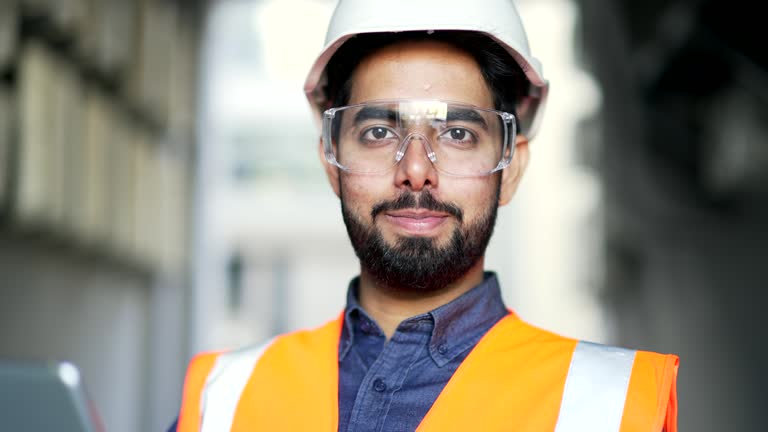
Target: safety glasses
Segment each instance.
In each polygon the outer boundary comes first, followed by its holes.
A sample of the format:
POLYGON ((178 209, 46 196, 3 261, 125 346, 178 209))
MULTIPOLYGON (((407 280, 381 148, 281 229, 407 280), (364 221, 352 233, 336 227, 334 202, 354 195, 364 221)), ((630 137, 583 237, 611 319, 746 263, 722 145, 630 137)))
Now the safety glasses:
POLYGON ((508 166, 513 156, 516 131, 516 121, 514 115, 500 111, 479 108, 471 105, 435 100, 389 100, 371 102, 329 109, 324 112, 323 125, 323 140, 325 155, 328 162, 347 172, 362 174, 381 174, 389 171, 406 156, 409 146, 420 144, 423 148, 422 155, 429 159, 438 171, 452 176, 465 177, 487 176, 508 166))

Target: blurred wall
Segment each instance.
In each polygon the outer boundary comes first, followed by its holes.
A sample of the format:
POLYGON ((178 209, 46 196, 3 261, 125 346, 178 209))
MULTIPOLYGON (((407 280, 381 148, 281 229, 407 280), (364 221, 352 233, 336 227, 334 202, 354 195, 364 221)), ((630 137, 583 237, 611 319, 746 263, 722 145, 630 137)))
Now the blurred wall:
POLYGON ((41 250, 38 244, 30 246, 28 241, 6 241, 0 247, 0 274, 2 278, 2 301, 0 305, 0 357, 6 359, 30 360, 35 359, 67 359, 82 368, 87 388, 110 430, 135 431, 143 429, 142 416, 145 411, 144 400, 148 396, 149 338, 151 327, 149 281, 131 272, 109 266, 94 265, 94 261, 67 253, 63 258, 61 251, 41 250))
POLYGON ((187 347, 188 245, 194 157, 198 56, 205 2, 158 0, 5 0, 0 3, 0 358, 22 360, 67 359, 80 366, 90 394, 109 431, 163 430, 170 425, 178 409, 187 347))
POLYGON ((339 205, 328 186, 317 153, 318 135, 301 85, 313 58, 322 47, 324 34, 333 4, 332 0, 220 1, 213 3, 207 18, 201 105, 201 139, 196 223, 194 320, 192 352, 236 347, 256 343, 278 333, 319 324, 335 316, 343 305, 346 285, 356 270, 356 262, 340 218, 339 205))
POLYGON ((584 61, 597 76, 604 95, 600 115, 584 127, 586 146, 592 137, 599 147, 594 162, 601 174, 605 190, 606 273, 603 294, 617 328, 618 343, 681 355, 679 382, 680 431, 763 431, 768 377, 764 371, 768 355, 765 343, 768 331, 762 315, 768 303, 768 145, 768 54, 762 45, 764 21, 746 2, 580 0, 583 17, 581 47, 584 61))

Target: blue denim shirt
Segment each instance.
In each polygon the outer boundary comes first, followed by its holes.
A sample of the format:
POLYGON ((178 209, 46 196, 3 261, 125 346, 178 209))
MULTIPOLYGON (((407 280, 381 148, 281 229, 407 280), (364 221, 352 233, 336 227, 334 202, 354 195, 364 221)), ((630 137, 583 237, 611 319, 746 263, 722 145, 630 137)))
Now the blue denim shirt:
POLYGON ((488 330, 509 312, 504 305, 496 276, 487 272, 482 283, 453 301, 430 312, 407 319, 399 325, 388 343, 383 332, 357 302, 357 278, 351 282, 348 292, 345 319, 339 346, 339 432, 354 431, 398 432, 415 430, 455 371, 471 350, 488 330))
MULTIPOLYGON (((399 325, 389 342, 385 343, 385 336, 378 326, 361 307, 357 300, 358 278, 352 281, 348 289, 345 319, 339 346, 339 432, 354 431, 398 432, 415 430, 455 371, 471 350, 492 326, 509 313, 502 300, 497 278, 494 273, 486 272, 482 283, 453 301, 430 312, 407 319, 399 325)), ((175 432, 178 422, 174 422, 168 432, 175 432)))

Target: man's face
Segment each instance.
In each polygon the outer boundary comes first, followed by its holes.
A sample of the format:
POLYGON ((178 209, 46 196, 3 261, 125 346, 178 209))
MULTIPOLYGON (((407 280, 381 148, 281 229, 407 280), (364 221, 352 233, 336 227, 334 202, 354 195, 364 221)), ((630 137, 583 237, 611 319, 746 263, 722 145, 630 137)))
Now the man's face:
MULTIPOLYGON (((492 231, 498 206, 501 175, 461 178, 440 174, 428 158, 421 140, 411 140, 403 159, 387 174, 364 175, 335 171, 330 180, 338 182, 337 191, 341 199, 344 218, 354 248, 361 261, 362 270, 390 288, 427 291, 443 288, 460 277, 481 260, 492 231)), ((474 59, 467 53, 444 43, 423 41, 395 44, 379 50, 362 61, 353 74, 349 105, 387 99, 439 99, 493 109, 493 98, 474 59)))

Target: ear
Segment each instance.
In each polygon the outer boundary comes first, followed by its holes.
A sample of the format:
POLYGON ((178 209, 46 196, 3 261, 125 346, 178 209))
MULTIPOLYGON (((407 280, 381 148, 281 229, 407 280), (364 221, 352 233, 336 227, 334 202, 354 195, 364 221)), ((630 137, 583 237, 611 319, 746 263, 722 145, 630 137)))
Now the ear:
POLYGON ((506 169, 502 170, 501 189, 499 197, 499 207, 508 204, 511 200, 515 193, 528 164, 529 158, 529 141, 525 136, 519 135, 516 137, 514 154, 510 164, 506 169))
POLYGON ((318 151, 318 155, 321 162, 324 168, 329 182, 333 190, 337 197, 340 197, 339 180, 339 169, 335 166, 328 162, 325 156, 325 152, 322 137, 319 140, 318 151))

